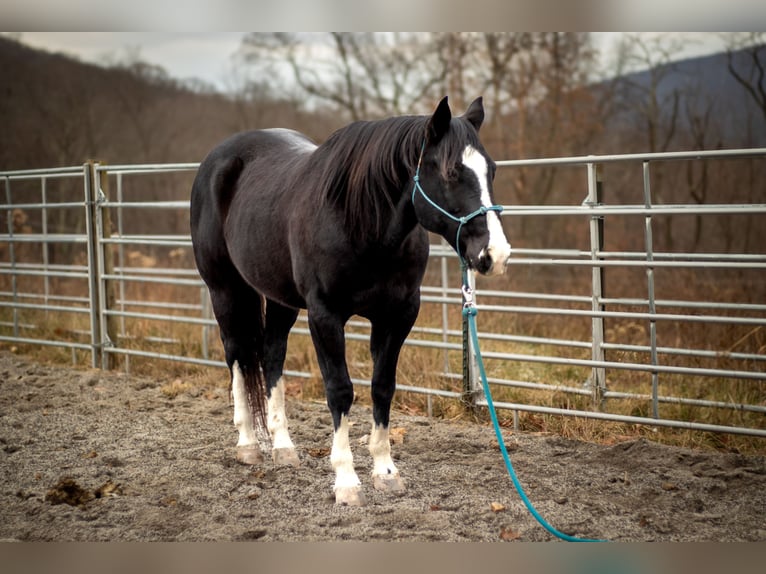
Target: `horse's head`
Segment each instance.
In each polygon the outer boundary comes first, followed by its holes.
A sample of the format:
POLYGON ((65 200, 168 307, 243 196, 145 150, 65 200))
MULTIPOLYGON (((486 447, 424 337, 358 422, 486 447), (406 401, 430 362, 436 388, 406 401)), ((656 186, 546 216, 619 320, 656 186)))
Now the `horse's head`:
POLYGON ((469 267, 483 274, 494 275, 503 273, 510 254, 510 246, 504 234, 499 215, 500 207, 495 205, 492 185, 496 167, 479 140, 478 131, 485 115, 481 98, 476 99, 462 116, 453 118, 445 96, 428 121, 412 195, 412 200, 418 220, 427 229, 444 237, 469 267))

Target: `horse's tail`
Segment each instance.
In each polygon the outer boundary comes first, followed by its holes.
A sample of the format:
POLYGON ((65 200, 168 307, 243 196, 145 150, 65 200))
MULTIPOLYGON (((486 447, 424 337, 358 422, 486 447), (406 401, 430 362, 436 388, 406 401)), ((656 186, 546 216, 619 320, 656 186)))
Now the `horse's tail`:
POLYGON ((265 328, 265 298, 245 282, 231 260, 224 236, 224 223, 245 162, 238 156, 221 157, 211 154, 201 165, 192 187, 191 202, 191 231, 194 255, 198 269, 209 290, 214 313, 218 322, 228 367, 235 377, 235 365, 239 367, 254 422, 265 432, 266 426, 266 390, 262 369, 265 328))
MULTIPOLYGON (((226 350, 227 362, 231 366, 236 361, 240 368, 243 378, 243 382, 248 404, 250 408, 255 426, 262 433, 267 433, 267 396, 266 385, 263 373, 264 340, 265 332, 265 298, 259 293, 252 289, 249 297, 255 304, 256 309, 250 308, 246 328, 247 332, 241 340, 237 339, 234 343, 234 348, 230 354, 227 343, 223 344, 226 350)), ((243 321, 242 317, 238 321, 243 321)))

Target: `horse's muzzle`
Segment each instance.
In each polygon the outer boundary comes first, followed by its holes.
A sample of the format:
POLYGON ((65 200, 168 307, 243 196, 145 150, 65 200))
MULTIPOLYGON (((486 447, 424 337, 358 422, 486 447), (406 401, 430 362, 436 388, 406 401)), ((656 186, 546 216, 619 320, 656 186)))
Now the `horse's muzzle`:
POLYGON ((490 276, 499 275, 503 274, 511 253, 511 246, 507 243, 489 245, 480 252, 475 267, 479 273, 490 276))

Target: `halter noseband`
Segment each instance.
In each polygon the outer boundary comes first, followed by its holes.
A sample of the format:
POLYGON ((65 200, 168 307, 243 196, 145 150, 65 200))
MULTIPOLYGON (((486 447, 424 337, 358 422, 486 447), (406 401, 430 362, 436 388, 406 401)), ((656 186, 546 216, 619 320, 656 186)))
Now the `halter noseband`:
POLYGON ((464 269, 467 265, 460 252, 459 239, 463 225, 467 223, 474 218, 481 215, 485 215, 489 211, 493 211, 499 213, 504 209, 501 205, 483 206, 471 213, 461 217, 457 217, 453 215, 440 206, 428 196, 420 184, 420 180, 419 173, 426 143, 424 139, 421 149, 415 174, 413 178, 414 183, 411 198, 414 206, 416 191, 433 207, 448 218, 458 223, 455 244, 455 248, 462 266, 464 269))

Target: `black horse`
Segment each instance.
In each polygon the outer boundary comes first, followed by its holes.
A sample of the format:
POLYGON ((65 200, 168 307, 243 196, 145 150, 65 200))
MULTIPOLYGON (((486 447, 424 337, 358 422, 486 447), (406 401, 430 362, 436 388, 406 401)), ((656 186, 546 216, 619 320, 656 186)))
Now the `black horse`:
POLYGON ((264 426, 270 433, 273 459, 278 465, 300 463, 286 425, 282 374, 288 335, 300 309, 305 307, 335 429, 330 460, 336 474, 334 489, 337 503, 359 505, 365 502, 350 450, 347 418, 354 396, 345 358, 344 325, 355 313, 371 321, 370 351, 375 365, 372 378, 373 424, 368 448, 373 458, 373 487, 397 492, 405 488, 391 457, 388 429, 399 352, 419 313, 421 284, 429 253, 428 230, 445 237, 468 267, 484 274, 503 273, 510 252, 492 196, 495 165, 477 137, 484 115, 481 97, 473 102, 463 116, 453 118, 445 96, 431 116, 402 116, 377 121, 355 122, 333 133, 324 144, 317 146, 301 133, 282 129, 252 131, 234 135, 213 149, 200 166, 191 194, 191 232, 197 268, 208 287, 232 377, 234 423, 239 432, 237 459, 249 465, 263 461, 258 438, 264 426))

